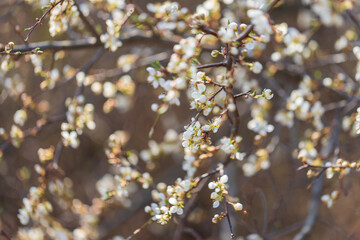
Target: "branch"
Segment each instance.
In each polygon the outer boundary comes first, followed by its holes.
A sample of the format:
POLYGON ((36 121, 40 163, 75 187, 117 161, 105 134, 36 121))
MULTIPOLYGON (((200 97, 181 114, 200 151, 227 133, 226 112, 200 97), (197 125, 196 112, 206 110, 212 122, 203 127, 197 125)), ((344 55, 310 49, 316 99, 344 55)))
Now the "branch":
POLYGON ((216 67, 224 66, 225 67, 227 66, 227 62, 221 62, 217 63, 212 63, 203 65, 197 66, 198 71, 199 70, 207 68, 216 67))
MULTIPOLYGON (((193 207, 196 202, 197 199, 199 194, 201 191, 206 185, 208 181, 202 181, 197 187, 196 189, 187 203, 184 210, 184 214, 180 216, 180 222, 177 227, 174 235, 173 240, 180 240, 183 232, 186 232, 187 227, 185 227, 185 225, 188 215, 190 214, 193 207)), ((199 236, 197 239, 201 239, 198 233, 197 235, 199 236)), ((189 232, 188 232, 188 233, 192 234, 189 232)))
POLYGON ((151 218, 146 222, 139 228, 134 231, 130 236, 126 238, 126 240, 130 240, 142 230, 148 225, 152 222, 152 218, 151 218))
MULTIPOLYGON (((102 42, 97 42, 95 37, 86 38, 77 40, 48 41, 38 42, 34 43, 30 43, 26 45, 15 45, 13 52, 24 52, 31 51, 38 48, 43 51, 48 50, 58 51, 61 50, 75 50, 92 48, 96 48, 102 46, 102 42)), ((135 35, 127 38, 119 39, 128 47, 129 45, 150 44, 162 44, 167 46, 165 47, 171 47, 175 42, 168 40, 164 40, 155 36, 149 37, 139 35, 135 35)), ((4 47, 0 49, 0 51, 5 51, 4 47)))
POLYGON ((32 33, 37 26, 41 24, 43 19, 59 4, 63 2, 65 0, 61 0, 56 3, 52 3, 51 7, 48 8, 44 13, 36 22, 34 25, 26 29, 25 30, 25 31, 29 31, 29 32, 24 40, 27 41, 28 41, 29 38, 32 33))
POLYGON ((265 236, 267 231, 268 225, 268 211, 266 198, 264 192, 259 188, 254 191, 259 195, 261 201, 264 213, 264 222, 263 231, 262 235, 265 236))
POLYGON ((354 25, 359 35, 360 33, 360 24, 358 20, 351 11, 351 9, 350 11, 349 9, 345 11, 345 13, 350 20, 354 25))
POLYGON ((0 236, 2 236, 7 240, 11 240, 11 239, 7 233, 0 228, 0 236))
POLYGON ((234 99, 244 96, 250 96, 251 90, 247 90, 249 91, 245 92, 234 95, 234 99))
POLYGON ((198 30, 200 30, 205 33, 211 35, 216 36, 214 37, 218 37, 217 31, 207 26, 203 25, 199 25, 198 28, 198 30))
POLYGON ((314 184, 313 184, 311 193, 312 195, 310 206, 308 213, 308 215, 303 226, 300 231, 301 232, 298 232, 294 238, 294 240, 301 240, 305 238, 310 232, 312 229, 316 219, 318 212, 318 208, 320 196, 321 194, 323 178, 318 178, 314 184))
MULTIPOLYGON (((301 240, 305 238, 311 231, 315 223, 318 213, 318 207, 321 193, 322 189, 323 178, 322 173, 327 169, 323 167, 323 169, 320 173, 317 178, 313 183, 311 187, 311 199, 310 206, 307 217, 303 226, 300 231, 296 235, 293 240, 301 240)), ((327 143, 323 146, 321 150, 321 154, 324 158, 328 158, 335 148, 336 142, 338 138, 340 131, 341 124, 339 124, 341 117, 339 116, 335 119, 331 134, 331 135, 327 143)))
POLYGON ((229 227, 232 240, 233 239, 235 238, 235 235, 234 235, 232 226, 229 213, 228 206, 228 201, 227 203, 226 198, 224 198, 225 209, 225 213, 229 227))
POLYGON ((79 4, 76 2, 79 0, 73 0, 75 6, 76 6, 79 13, 79 16, 84 23, 88 29, 96 38, 97 42, 100 42, 100 36, 96 31, 94 27, 89 21, 85 15, 83 13, 80 8, 79 4))
MULTIPOLYGON (((24 134, 23 139, 24 139, 30 136, 34 136, 40 132, 44 127, 52 123, 59 122, 57 121, 62 121, 67 118, 66 117, 65 115, 58 115, 56 116, 40 119, 37 121, 36 126, 29 128, 23 131, 24 134)), ((0 152, 4 150, 10 145, 11 145, 11 138, 10 138, 0 145, 0 152)))

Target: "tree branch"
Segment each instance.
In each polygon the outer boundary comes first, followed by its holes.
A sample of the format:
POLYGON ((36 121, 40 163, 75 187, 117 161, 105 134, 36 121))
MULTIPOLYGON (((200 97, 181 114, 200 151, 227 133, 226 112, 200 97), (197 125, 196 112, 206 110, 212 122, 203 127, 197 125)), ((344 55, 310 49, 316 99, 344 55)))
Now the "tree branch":
POLYGON ((76 6, 79 13, 79 16, 84 23, 85 25, 88 29, 96 38, 97 42, 100 42, 100 36, 96 31, 94 27, 89 21, 86 16, 85 16, 81 10, 79 5, 77 1, 79 0, 73 0, 75 6, 76 6))

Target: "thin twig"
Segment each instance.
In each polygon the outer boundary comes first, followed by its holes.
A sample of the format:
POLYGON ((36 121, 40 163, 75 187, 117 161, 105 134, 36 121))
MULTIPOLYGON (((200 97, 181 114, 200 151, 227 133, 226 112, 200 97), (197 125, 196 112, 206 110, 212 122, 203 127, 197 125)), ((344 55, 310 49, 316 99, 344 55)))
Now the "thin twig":
POLYGON ((225 67, 227 66, 227 62, 221 62, 217 63, 211 63, 203 65, 197 66, 198 71, 199 70, 207 68, 218 67, 222 66, 225 67))
POLYGON ((139 228, 134 231, 130 236, 126 238, 126 240, 130 240, 136 235, 140 232, 148 225, 152 222, 152 218, 151 218, 146 222, 139 228))
POLYGON ((11 239, 7 233, 0 228, 0 236, 2 236, 8 240, 12 240, 11 239))
POLYGON ((64 0, 60 0, 60 1, 51 4, 51 8, 50 6, 44 13, 36 22, 34 25, 24 30, 29 31, 29 32, 24 40, 27 41, 28 41, 29 38, 32 33, 37 26, 41 24, 43 19, 59 4, 63 2, 64 2, 64 0))
POLYGON ((216 37, 218 37, 217 31, 207 26, 203 25, 199 25, 198 28, 198 30, 200 30, 207 34, 212 35, 216 37))
POLYGON ((57 145, 56 148, 53 160, 53 165, 56 170, 58 168, 58 164, 62 151, 64 146, 61 140, 60 140, 57 145))
POLYGON ((232 239, 236 238, 235 237, 235 235, 234 235, 232 226, 230 218, 228 206, 228 201, 227 203, 226 198, 224 198, 225 212, 225 213, 229 227, 231 236, 232 239))
MULTIPOLYGON (((63 114, 59 115, 58 115, 51 117, 49 117, 41 119, 36 122, 36 126, 29 128, 23 131, 23 140, 28 137, 37 135, 44 127, 48 125, 56 122, 63 121, 67 117, 63 114)), ((11 138, 10 138, 0 145, 0 151, 2 151, 6 149, 7 147, 11 145, 11 138)))

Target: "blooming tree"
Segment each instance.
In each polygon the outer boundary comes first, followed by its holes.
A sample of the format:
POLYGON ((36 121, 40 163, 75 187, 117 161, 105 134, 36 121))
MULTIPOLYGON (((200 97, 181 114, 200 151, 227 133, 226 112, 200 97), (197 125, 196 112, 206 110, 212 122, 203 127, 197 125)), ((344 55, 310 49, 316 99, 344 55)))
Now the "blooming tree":
POLYGON ((114 0, 10 0, 0 4, 6 9, 0 17, 2 26, 0 53, 0 101, 2 121, 0 149, 1 202, 0 239, 126 239, 148 239, 142 232, 147 231, 158 239, 204 239, 272 239, 289 233, 297 240, 310 234, 318 220, 320 207, 330 208, 349 191, 344 179, 356 178, 360 165, 357 136, 360 132, 360 43, 360 2, 352 0, 313 0, 291 1, 269 0, 207 0, 185 7, 181 3, 114 0), (301 206, 307 215, 292 225, 278 215, 282 206, 297 182, 302 181, 301 187, 309 196, 301 206), (245 183, 263 178, 266 172, 276 194, 265 193, 260 183, 249 189, 245 183), (200 226, 212 222, 216 231, 200 226), (260 198, 261 204, 253 204, 254 195, 260 198), (282 15, 292 11, 297 19, 282 15), (289 186, 283 176, 285 172, 290 178, 289 186), (29 24, 33 13, 38 16, 29 24), (137 223, 128 223, 133 217, 137 223), (138 209, 145 209, 139 216, 138 209), (161 225, 169 226, 166 231, 161 225), (258 220, 263 215, 260 226, 258 220))

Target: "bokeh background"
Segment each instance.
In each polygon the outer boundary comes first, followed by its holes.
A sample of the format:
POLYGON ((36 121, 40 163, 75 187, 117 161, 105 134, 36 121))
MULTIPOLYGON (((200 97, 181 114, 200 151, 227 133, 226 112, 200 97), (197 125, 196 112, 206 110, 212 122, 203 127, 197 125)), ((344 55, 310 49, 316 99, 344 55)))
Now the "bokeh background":
MULTIPOLYGON (((294 153, 303 133, 308 126, 298 121, 292 129, 282 128, 272 120, 273 124, 281 129, 277 130, 279 140, 270 156, 271 168, 260 171, 250 178, 244 176, 241 169, 231 165, 226 171, 230 177, 230 192, 241 199, 248 214, 231 213, 235 236, 246 236, 252 233, 264 234, 267 239, 292 239, 302 226, 307 216, 312 199, 311 191, 306 188, 313 180, 306 178, 306 171, 297 171, 301 164, 294 153)), ((96 95, 86 87, 84 93, 86 101, 95 104, 95 120, 97 127, 94 131, 86 130, 80 138, 81 143, 78 149, 65 148, 59 160, 59 165, 67 177, 72 180, 74 198, 91 205, 93 199, 100 196, 96 189, 96 182, 111 170, 104 151, 105 143, 109 135, 117 130, 124 130, 130 133, 130 139, 125 148, 139 152, 148 147, 148 134, 157 115, 151 111, 151 104, 157 101, 153 88, 146 82, 147 74, 145 64, 128 72, 136 84, 136 89, 134 95, 123 100, 125 105, 116 108, 106 115, 103 111, 104 97, 96 95)), ((31 186, 37 185, 38 176, 34 170, 34 165, 38 163, 37 149, 41 147, 55 146, 60 138, 60 121, 45 126, 35 137, 27 137, 19 148, 8 146, 4 149, 3 157, 0 163, 0 227, 11 236, 15 236, 20 224, 17 217, 18 211, 31 186)), ((307 239, 360 239, 360 202, 359 173, 354 172, 341 179, 323 180, 322 194, 330 193, 335 189, 340 190, 340 196, 332 208, 327 208, 325 204, 319 201, 318 214, 314 227, 307 239)), ((66 98, 73 95, 76 87, 76 81, 68 81, 52 90, 42 91, 39 86, 43 79, 33 73, 33 67, 27 55, 15 61, 16 67, 4 76, 0 75, 0 126, 8 132, 13 124, 13 115, 22 105, 20 97, 8 97, 3 85, 7 77, 17 77, 24 84, 25 90, 51 116, 59 115, 67 111, 64 103, 66 98)), ((151 200, 150 190, 138 190, 130 196, 132 203, 129 208, 112 202, 100 217, 99 226, 100 239, 107 239, 116 235, 127 236, 149 218, 143 209, 151 200)), ((0 44, 7 44, 10 40, 16 44, 24 44, 23 39, 15 30, 16 25, 22 30, 33 23, 35 17, 41 16, 42 12, 31 8, 27 3, 3 0, 0 4, 0 44)), ((166 63, 172 51, 173 44, 166 42, 143 42, 139 41, 130 43, 113 53, 105 52, 100 61, 96 62, 89 73, 101 73, 107 69, 116 69, 118 57, 127 54, 133 54, 142 58, 156 56, 161 63, 166 63)), ((188 225, 194 229, 205 239, 229 239, 229 230, 226 220, 218 224, 213 224, 210 219, 219 209, 212 209, 209 190, 205 188, 200 195, 188 220, 188 225)), ((180 133, 196 112, 189 110, 188 100, 183 92, 181 107, 171 107, 168 113, 161 118, 153 137, 154 141, 161 142, 166 131, 171 128, 180 133)), ((170 184, 177 178, 185 176, 181 164, 183 155, 182 151, 157 158, 153 174, 155 183, 162 182, 170 184)), ((285 3, 270 14, 275 22, 287 22, 289 26, 297 26, 302 32, 302 13, 309 10, 298 1, 284 1, 285 3)), ((67 63, 77 69, 84 66, 97 50, 95 49, 68 50, 63 60, 51 62, 51 51, 45 53, 49 60, 42 63, 45 70, 53 65, 61 70, 67 63)), ((344 33, 343 29, 320 26, 312 37, 319 45, 324 55, 334 53, 334 42, 344 33)), ((179 219, 175 219, 165 226, 154 223, 145 228, 135 239, 172 239, 179 219)), ((341 154, 345 159, 359 160, 359 138, 351 138, 345 133, 339 136, 341 154)), ((288 95, 296 87, 303 78, 298 74, 279 70, 274 79, 288 95)), ((241 131, 244 141, 243 149, 250 148, 253 141, 245 141, 254 136, 246 127, 246 122, 250 120, 249 99, 239 103, 242 124, 241 131)), ((63 211, 54 203, 54 215, 66 228, 73 229, 77 227, 78 221, 75 216, 63 211)), ((328 65, 319 68, 324 74, 335 75, 339 67, 346 73, 352 75, 356 64, 353 58, 336 66, 328 65)), ((38 27, 32 35, 30 42, 47 41, 51 39, 45 19, 43 26, 38 27)), ((39 109, 30 112, 24 130, 33 127, 41 116, 39 109)), ((323 102, 327 103, 341 100, 336 94, 324 88, 321 92, 323 102)), ((177 1, 192 12, 200 1, 193 0, 177 1)), ((339 111, 335 110, 327 113, 322 120, 329 126, 339 111)), ((61 40, 79 37, 70 31, 54 39, 61 40)), ((211 61, 210 51, 204 51, 200 59, 203 63, 211 61)), ((275 93, 273 109, 282 105, 282 99, 275 93)), ((273 88, 265 79, 258 79, 261 86, 273 88)), ((225 124, 218 135, 228 134, 230 130, 225 124)), ((147 1, 133 1, 133 3, 144 9, 147 1)), ((269 43, 263 56, 272 51, 273 43, 269 43)), ((92 15, 93 20, 104 27, 104 22, 92 15)), ((106 79, 106 81, 116 81, 122 74, 106 79)), ((189 234, 183 234, 182 239, 194 239, 189 234)), ((266 56, 259 59, 266 66, 266 56)), ((205 171, 209 165, 205 165, 200 169, 205 171)))

